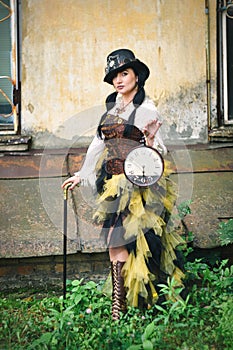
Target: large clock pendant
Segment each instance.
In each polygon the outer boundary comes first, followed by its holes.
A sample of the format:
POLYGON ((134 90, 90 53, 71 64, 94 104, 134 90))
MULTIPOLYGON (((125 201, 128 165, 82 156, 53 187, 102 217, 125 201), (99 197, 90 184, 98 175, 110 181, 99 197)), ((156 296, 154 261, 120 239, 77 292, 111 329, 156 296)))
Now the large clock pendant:
POLYGON ((128 154, 124 162, 124 170, 125 174, 129 181, 136 185, 141 187, 145 187, 150 186, 154 184, 159 180, 163 173, 164 169, 164 162, 162 157, 158 151, 148 146, 139 146, 132 149, 128 154))

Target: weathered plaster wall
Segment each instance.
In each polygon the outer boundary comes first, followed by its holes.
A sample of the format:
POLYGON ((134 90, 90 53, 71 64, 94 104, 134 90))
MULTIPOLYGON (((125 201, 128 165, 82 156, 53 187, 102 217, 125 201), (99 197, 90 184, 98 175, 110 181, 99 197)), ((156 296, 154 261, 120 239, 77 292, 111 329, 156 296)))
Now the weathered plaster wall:
MULTIPOLYGON (((138 0, 126 2, 122 0, 116 2, 112 0, 49 0, 23 0, 22 5, 22 124, 24 132, 33 134, 33 147, 43 147, 49 140, 49 147, 73 146, 75 135, 92 135, 101 113, 101 107, 107 94, 112 91, 112 87, 103 82, 104 70, 107 54, 117 48, 124 47, 131 48, 140 59, 149 65, 151 74, 146 87, 148 94, 155 100, 164 120, 163 130, 165 139, 173 140, 182 139, 188 142, 205 142, 207 138, 206 85, 206 18, 204 0, 138 0)), ((215 0, 210 0, 211 26, 211 63, 212 77, 215 78, 215 0)), ((215 93, 213 92, 213 105, 215 105, 215 93)))

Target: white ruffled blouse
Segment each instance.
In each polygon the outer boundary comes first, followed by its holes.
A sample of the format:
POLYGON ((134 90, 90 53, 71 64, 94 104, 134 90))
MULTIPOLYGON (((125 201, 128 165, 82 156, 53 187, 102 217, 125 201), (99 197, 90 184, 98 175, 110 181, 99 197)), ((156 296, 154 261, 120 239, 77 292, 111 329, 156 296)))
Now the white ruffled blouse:
MULTIPOLYGON (((80 170, 73 175, 75 175, 81 178, 83 184, 88 185, 95 186, 96 177, 95 170, 96 165, 105 147, 104 139, 101 139, 96 135, 89 146, 86 154, 84 162, 80 170)), ((142 104, 138 108, 136 112, 135 121, 134 123, 141 131, 149 121, 155 119, 161 120, 160 116, 152 100, 148 97, 146 97, 142 104)), ((153 147, 159 151, 163 155, 167 153, 167 150, 163 142, 161 135, 161 131, 159 129, 155 136, 153 147)), ((132 101, 119 116, 127 121, 134 108, 132 101)), ((109 114, 117 115, 117 110, 122 106, 121 97, 122 96, 118 95, 116 101, 116 103, 113 109, 109 111, 109 114)))

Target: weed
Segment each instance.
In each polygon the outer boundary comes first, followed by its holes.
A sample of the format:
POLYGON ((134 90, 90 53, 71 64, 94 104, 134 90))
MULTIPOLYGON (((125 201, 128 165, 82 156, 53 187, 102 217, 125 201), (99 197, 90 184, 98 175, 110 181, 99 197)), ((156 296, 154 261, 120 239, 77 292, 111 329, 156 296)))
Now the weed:
POLYGON ((219 236, 221 243, 221 245, 225 245, 232 244, 233 242, 233 219, 230 219, 226 222, 221 222, 219 225, 219 231, 218 229, 219 236))
POLYGON ((211 268, 199 258, 193 262, 186 262, 186 284, 192 283, 189 293, 185 299, 178 298, 180 291, 173 279, 168 279, 167 284, 160 285, 161 292, 165 300, 161 305, 155 305, 149 310, 141 310, 134 308, 129 308, 127 314, 122 316, 119 321, 111 321, 111 300, 102 293, 102 283, 98 284, 92 281, 86 282, 82 280, 67 281, 67 289, 66 300, 56 295, 52 295, 41 298, 34 293, 32 296, 17 298, 9 296, 0 298, 0 350, 11 350, 101 350, 133 350, 146 349, 187 350, 232 349, 233 295, 233 266, 228 266, 226 259, 211 268))

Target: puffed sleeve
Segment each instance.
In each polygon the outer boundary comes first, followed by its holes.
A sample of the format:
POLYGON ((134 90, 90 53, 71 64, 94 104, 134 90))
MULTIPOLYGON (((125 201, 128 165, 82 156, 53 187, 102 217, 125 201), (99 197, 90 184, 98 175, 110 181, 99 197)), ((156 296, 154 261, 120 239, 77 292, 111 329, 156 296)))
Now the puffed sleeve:
POLYGON ((96 185, 95 184, 96 178, 95 169, 97 162, 105 147, 104 141, 96 136, 95 136, 92 141, 88 148, 85 158, 84 162, 80 170, 73 175, 80 176, 82 183, 86 184, 90 184, 92 186, 96 185))
MULTIPOLYGON (((141 131, 147 123, 151 120, 156 119, 162 121, 161 117, 153 101, 148 97, 146 97, 144 101, 140 107, 138 109, 136 113, 136 117, 135 122, 136 125, 141 131)), ((166 155, 167 153, 167 149, 165 145, 164 144, 162 137, 161 129, 159 129, 155 136, 154 141, 153 147, 158 150, 161 154, 166 155)))

